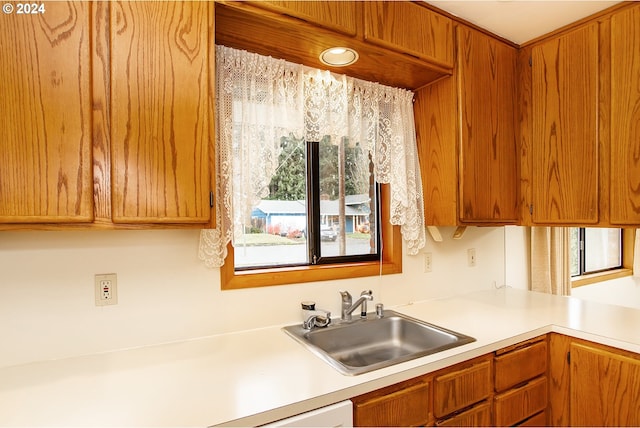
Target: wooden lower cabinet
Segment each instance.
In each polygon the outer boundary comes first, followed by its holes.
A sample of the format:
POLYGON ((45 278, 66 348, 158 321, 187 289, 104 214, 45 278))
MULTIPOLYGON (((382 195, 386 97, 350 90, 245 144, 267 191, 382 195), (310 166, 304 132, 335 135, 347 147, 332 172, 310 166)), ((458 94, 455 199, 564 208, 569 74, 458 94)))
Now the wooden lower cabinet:
POLYGON ((550 334, 550 390, 549 423, 553 426, 640 426, 640 354, 622 350, 559 334, 550 334))
POLYGON ((430 383, 427 377, 413 379, 359 396, 352 399, 354 407, 354 426, 421 426, 432 425, 432 418, 430 408, 430 383))
POLYGON ((570 413, 572 426, 640 426, 640 355, 631 356, 627 354, 613 349, 595 345, 578 343, 573 342, 570 347, 570 413))
POLYGON ((496 426, 504 426, 523 425, 534 423, 539 425, 547 425, 546 416, 546 411, 548 404, 548 380, 547 376, 548 349, 547 336, 540 336, 495 352, 494 365, 495 374, 494 385, 496 394, 494 398, 494 422, 496 426))
POLYGON ((421 377, 412 379, 353 398, 354 408, 354 426, 511 426, 515 425, 530 426, 546 426, 548 422, 548 360, 549 340, 546 335, 534 338, 480 357, 469 360, 421 377))

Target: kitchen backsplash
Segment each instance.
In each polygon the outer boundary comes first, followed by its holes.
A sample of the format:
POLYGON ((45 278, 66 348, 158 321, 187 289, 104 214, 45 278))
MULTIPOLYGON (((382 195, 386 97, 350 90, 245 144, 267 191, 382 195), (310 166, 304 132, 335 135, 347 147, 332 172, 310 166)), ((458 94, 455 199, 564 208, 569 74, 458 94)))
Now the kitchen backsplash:
POLYGON ((315 300, 318 306, 339 314, 339 290, 345 289, 357 295, 364 289, 373 289, 374 303, 383 302, 387 307, 504 285, 527 287, 522 228, 469 228, 461 240, 452 240, 453 228, 440 228, 445 241, 437 243, 429 239, 425 251, 432 252, 432 272, 424 273, 424 254, 403 257, 403 274, 376 277, 228 291, 220 291, 219 270, 206 268, 197 258, 199 232, 195 230, 8 232, 0 233, 0 335, 1 342, 0 367, 30 362, 147 345, 298 322, 300 300, 315 300), (94 274, 117 273, 118 305, 95 307, 94 274), (467 248, 476 248, 476 267, 467 266, 467 248), (514 248, 505 252, 505 245, 514 248))

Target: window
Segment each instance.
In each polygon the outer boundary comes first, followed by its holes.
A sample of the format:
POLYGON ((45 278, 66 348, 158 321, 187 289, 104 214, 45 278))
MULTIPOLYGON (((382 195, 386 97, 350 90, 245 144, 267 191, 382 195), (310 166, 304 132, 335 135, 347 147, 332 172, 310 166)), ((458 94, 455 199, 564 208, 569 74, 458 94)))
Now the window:
POLYGON ((630 266, 633 255, 633 231, 617 228, 570 228, 570 263, 572 282, 572 286, 579 286, 610 279, 631 274, 630 266))
POLYGON ((240 239, 236 238, 234 264, 236 270, 241 270, 270 267, 310 265, 350 261, 378 261, 379 257, 377 186, 372 176, 372 163, 369 157, 358 144, 351 145, 345 138, 335 144, 327 137, 318 142, 309 142, 291 137, 282 137, 281 142, 281 151, 277 168, 271 179, 267 198, 261 201, 252 212, 251 226, 240 239))
POLYGON ((424 211, 413 112, 413 92, 385 86, 221 46, 216 46, 216 229, 202 230, 199 256, 209 267, 220 267, 223 289, 304 282, 401 272, 401 240, 405 241, 408 254, 417 254, 425 243, 424 211))

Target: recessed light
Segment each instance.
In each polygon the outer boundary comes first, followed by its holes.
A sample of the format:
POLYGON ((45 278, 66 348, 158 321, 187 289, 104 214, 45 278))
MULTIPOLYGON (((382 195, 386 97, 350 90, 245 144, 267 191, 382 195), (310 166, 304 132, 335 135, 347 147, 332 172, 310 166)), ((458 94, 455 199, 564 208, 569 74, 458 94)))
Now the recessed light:
POLYGON ((343 47, 335 47, 324 50, 320 55, 319 58, 321 62, 327 65, 337 67, 347 66, 352 64, 356 62, 359 57, 358 53, 354 50, 349 48, 343 47))

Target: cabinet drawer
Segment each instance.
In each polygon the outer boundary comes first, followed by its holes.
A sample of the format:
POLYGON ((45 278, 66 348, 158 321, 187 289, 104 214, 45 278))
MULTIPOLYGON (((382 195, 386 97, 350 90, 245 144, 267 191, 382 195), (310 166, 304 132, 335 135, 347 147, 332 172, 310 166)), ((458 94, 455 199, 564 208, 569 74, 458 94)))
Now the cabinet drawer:
POLYGON ((470 366, 435 377, 434 382, 434 414, 436 418, 442 418, 456 411, 472 405, 490 396, 492 391, 491 380, 491 361, 481 361, 470 366))
POLYGON ((495 388, 496 392, 501 392, 535 377, 545 373, 547 369, 547 345, 546 341, 541 341, 496 357, 495 358, 495 388))
POLYGON ((495 424, 498 426, 512 426, 541 411, 546 409, 547 405, 547 378, 543 376, 532 381, 521 387, 513 389, 498 395, 495 398, 495 424))
POLYGON ((518 425, 524 427, 539 427, 548 426, 547 419, 547 414, 545 410, 531 417, 518 425))
POLYGON ((485 402, 453 416, 436 422, 435 426, 442 427, 454 427, 467 426, 471 427, 476 426, 491 426, 491 403, 485 402))
POLYGON ((379 391, 352 399, 354 408, 354 426, 419 426, 430 423, 429 410, 429 382, 422 381, 414 385, 398 384, 400 389, 380 395, 379 391))

